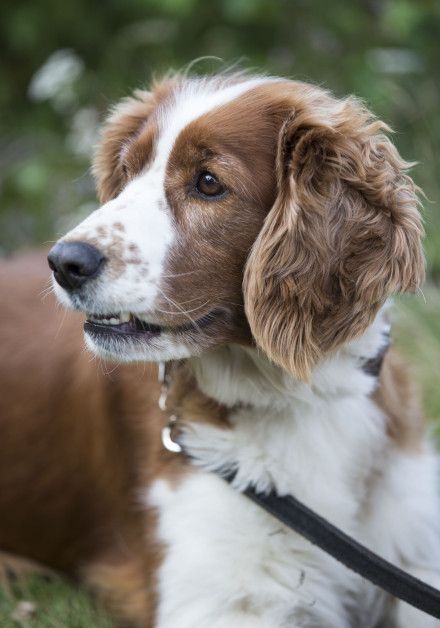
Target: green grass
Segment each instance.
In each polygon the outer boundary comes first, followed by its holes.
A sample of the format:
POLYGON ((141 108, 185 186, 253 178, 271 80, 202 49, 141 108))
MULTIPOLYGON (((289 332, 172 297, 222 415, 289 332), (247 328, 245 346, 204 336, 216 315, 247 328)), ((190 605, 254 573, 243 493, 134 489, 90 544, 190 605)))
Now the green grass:
MULTIPOLYGON (((45 580, 35 576, 11 587, 10 595, 0 592, 0 628, 109 628, 113 626, 112 622, 96 609, 86 592, 61 580, 45 580), (34 602, 36 611, 30 620, 16 621, 12 618, 18 603, 23 600, 34 602)), ((436 433, 440 435, 440 290, 428 285, 421 296, 400 298, 396 301, 394 312, 394 342, 412 365, 414 375, 423 388, 426 415, 435 429, 436 433)))
POLYGON ((86 592, 60 579, 55 578, 50 579, 34 576, 11 583, 7 590, 0 590, 0 628, 111 628, 115 625, 100 611, 96 608, 86 592), (19 618, 23 602, 31 602, 35 609, 28 618, 19 618))

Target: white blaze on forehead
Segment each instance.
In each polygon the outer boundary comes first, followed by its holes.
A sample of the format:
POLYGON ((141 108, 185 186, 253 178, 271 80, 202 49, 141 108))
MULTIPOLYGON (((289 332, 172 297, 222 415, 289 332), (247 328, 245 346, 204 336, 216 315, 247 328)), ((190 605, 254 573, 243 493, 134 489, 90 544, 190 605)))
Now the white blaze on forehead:
POLYGON ((240 82, 226 87, 214 81, 199 80, 189 81, 183 87, 175 96, 175 100, 170 108, 166 110, 162 120, 162 130, 157 147, 157 160, 162 162, 166 161, 179 134, 190 123, 212 110, 234 100, 246 92, 262 84, 275 79, 259 77, 240 82))
POLYGON ((94 313, 113 311, 154 312, 155 302, 161 294, 160 286, 169 252, 178 236, 171 211, 166 201, 165 182, 167 162, 177 137, 186 126, 204 114, 235 99, 246 92, 272 79, 264 78, 255 78, 227 86, 217 81, 189 80, 175 95, 173 101, 162 113, 161 128, 153 162, 123 189, 116 199, 110 201, 94 212, 75 229, 65 236, 70 240, 89 240, 104 252, 108 259, 106 270, 93 287, 94 313), (116 266, 120 267, 118 273, 111 272, 116 266), (118 222, 124 229, 117 229, 118 222))

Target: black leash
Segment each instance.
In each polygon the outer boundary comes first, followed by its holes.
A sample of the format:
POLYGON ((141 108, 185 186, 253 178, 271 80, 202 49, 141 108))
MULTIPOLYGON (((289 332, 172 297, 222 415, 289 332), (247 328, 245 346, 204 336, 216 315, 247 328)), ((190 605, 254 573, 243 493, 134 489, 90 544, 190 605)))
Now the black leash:
MULTIPOLYGON (((258 493, 250 487, 242 493, 288 527, 293 530, 352 570, 392 595, 436 618, 440 619, 440 591, 425 583, 385 560, 352 538, 292 496, 279 497, 274 491, 267 494, 258 493)), ((230 483, 235 473, 225 479, 230 483)))
MULTIPOLYGON (((273 491, 267 494, 256 492, 251 486, 242 493, 289 528, 299 534, 347 567, 393 596, 440 620, 440 591, 413 576, 384 559, 364 546, 290 495, 281 497, 273 491)), ((181 453, 190 459, 191 458, 173 438, 173 430, 178 420, 178 416, 172 415, 167 426, 163 429, 162 436, 163 445, 167 450, 181 453)), ((376 357, 365 362, 363 366, 365 372, 373 376, 378 376, 388 347, 389 341, 376 357)), ((167 385, 165 367, 161 365, 159 378, 162 384, 162 392, 159 405, 163 411, 166 407, 167 385)), ((218 474, 231 484, 237 472, 233 472, 228 475, 218 474)))

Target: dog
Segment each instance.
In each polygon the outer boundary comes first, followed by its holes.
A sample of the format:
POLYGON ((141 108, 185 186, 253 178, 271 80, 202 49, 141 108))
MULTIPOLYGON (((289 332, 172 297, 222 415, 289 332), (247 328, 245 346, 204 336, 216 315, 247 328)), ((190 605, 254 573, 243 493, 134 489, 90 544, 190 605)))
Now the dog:
MULTIPOLYGON (((102 358, 131 363, 168 362, 161 406, 154 370, 137 382, 144 395, 141 405, 132 399, 131 413, 115 408, 112 440, 104 442, 111 428, 101 425, 92 441, 105 458, 108 474, 98 479, 99 464, 88 472, 93 481, 84 511, 109 493, 121 509, 110 516, 102 556, 110 555, 122 518, 136 502, 144 533, 124 531, 130 557, 118 574, 137 566, 133 598, 127 591, 126 612, 141 625, 159 628, 268 628, 293 626, 422 628, 437 625, 436 621, 379 591, 284 526, 241 494, 247 487, 294 496, 387 559, 436 586, 440 584, 440 547, 435 453, 429 443, 410 377, 389 343, 389 298, 396 292, 415 291, 423 280, 422 228, 416 188, 403 161, 385 133, 390 130, 354 98, 338 99, 324 89, 301 82, 243 73, 201 78, 172 76, 116 105, 105 126, 93 166, 101 207, 60 240, 48 254, 56 294, 63 306, 86 314, 85 339, 89 350, 102 358), (167 435, 184 453, 163 446, 160 435, 170 415, 173 419, 167 435), (231 486, 218 474, 234 470, 231 486)), ((111 590, 111 561, 89 560, 91 579, 100 589, 111 590)), ((122 557, 125 543, 115 542, 114 553, 122 557)), ((111 405, 113 386, 106 385, 111 405)), ((82 378, 90 378, 90 364, 82 378)), ((60 343, 70 339, 64 331, 60 343)))

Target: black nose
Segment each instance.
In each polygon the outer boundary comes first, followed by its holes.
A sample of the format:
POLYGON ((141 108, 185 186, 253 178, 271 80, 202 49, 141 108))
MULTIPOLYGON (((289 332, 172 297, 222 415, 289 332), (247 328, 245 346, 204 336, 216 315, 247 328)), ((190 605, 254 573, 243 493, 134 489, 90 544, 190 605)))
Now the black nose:
POLYGON ((81 287, 84 283, 98 275, 101 270, 105 258, 98 249, 91 245, 83 242, 64 242, 60 241, 51 250, 48 255, 48 263, 54 274, 56 281, 65 289, 70 290, 81 287))

